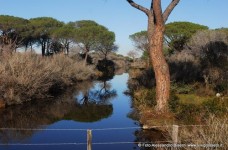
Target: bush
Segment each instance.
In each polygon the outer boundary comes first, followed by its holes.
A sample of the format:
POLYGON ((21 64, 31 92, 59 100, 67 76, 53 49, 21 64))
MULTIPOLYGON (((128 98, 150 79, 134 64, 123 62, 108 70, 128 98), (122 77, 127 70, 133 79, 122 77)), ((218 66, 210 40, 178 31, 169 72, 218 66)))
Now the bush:
POLYGON ((198 98, 198 100, 196 100, 197 98, 196 96, 189 96, 190 99, 192 97, 192 99, 187 100, 189 101, 193 101, 192 103, 182 102, 184 100, 180 100, 180 102, 175 105, 172 106, 176 106, 171 110, 176 114, 176 118, 180 121, 184 123, 189 123, 187 124, 196 123, 200 123, 205 122, 205 119, 211 114, 217 115, 218 116, 222 116, 227 113, 228 109, 228 104, 226 100, 227 99, 217 98, 201 98, 202 103, 201 101, 200 103, 198 98))
POLYGON ((130 69, 129 72, 129 78, 130 78, 128 82, 129 86, 129 89, 133 89, 134 91, 134 89, 147 88, 153 88, 155 85, 155 81, 154 72, 152 68, 149 68, 145 70, 141 69, 130 69))
POLYGON ((183 50, 179 52, 175 52, 175 53, 168 57, 167 57, 170 68, 171 80, 173 81, 187 83, 200 82, 204 82, 207 86, 211 85, 214 87, 223 83, 227 82, 228 56, 227 50, 228 48, 228 44, 227 35, 224 31, 220 30, 203 30, 205 31, 200 31, 193 35, 193 36, 186 45, 183 50))
POLYGON ((176 112, 175 111, 179 104, 179 99, 176 94, 176 92, 172 91, 171 92, 169 102, 169 108, 172 112, 176 112))
MULTIPOLYGON (((151 89, 140 89, 135 91, 133 96, 134 98, 134 106, 139 107, 139 106, 150 107, 154 107, 156 104, 156 92, 155 88, 151 89)), ((169 104, 169 109, 172 109, 170 110, 175 111, 179 104, 179 99, 176 95, 175 92, 172 91, 170 95, 169 104)))
POLYGON ((42 57, 33 53, 16 53, 6 59, 0 61, 0 93, 1 91, 0 97, 2 97, 7 105, 22 103, 22 102, 37 98, 42 98, 46 97, 50 95, 50 90, 54 88, 62 89, 66 86, 68 86, 75 82, 79 80, 84 80, 88 79, 92 76, 93 72, 91 67, 84 67, 82 62, 77 62, 63 55, 59 54, 52 57, 42 57))
POLYGON ((216 98, 209 100, 203 103, 204 109, 208 111, 208 112, 212 114, 221 115, 225 113, 226 113, 228 106, 228 102, 227 104, 226 100, 223 100, 219 98, 216 98))
POLYGON ((100 78, 101 80, 105 80, 112 79, 115 73, 115 65, 113 61, 104 59, 102 60, 98 60, 98 63, 96 67, 98 71, 102 72, 102 76, 100 78))
POLYGON ((155 89, 141 89, 134 92, 134 102, 133 100, 134 106, 138 107, 143 106, 143 107, 147 106, 150 107, 154 107, 156 104, 155 89))
POLYGON ((171 85, 171 87, 172 91, 178 94, 188 94, 193 92, 194 91, 193 87, 194 88, 193 86, 186 84, 175 83, 171 85))

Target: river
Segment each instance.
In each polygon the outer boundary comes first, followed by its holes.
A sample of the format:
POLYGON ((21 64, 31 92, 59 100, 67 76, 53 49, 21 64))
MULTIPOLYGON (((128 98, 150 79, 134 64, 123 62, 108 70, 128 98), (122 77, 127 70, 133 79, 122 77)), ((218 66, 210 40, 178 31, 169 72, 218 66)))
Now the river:
POLYGON ((83 82, 78 85, 75 90, 68 91, 65 95, 50 101, 34 102, 17 106, 12 106, 2 110, 0 110, 0 150, 80 150, 86 150, 87 133, 86 129, 92 129, 92 150, 115 150, 120 149, 125 150, 140 149, 134 142, 137 141, 136 133, 138 133, 139 127, 138 122, 128 117, 131 110, 131 98, 123 93, 128 90, 127 86, 128 74, 124 73, 125 74, 115 76, 112 80, 106 81, 83 82), (129 128, 127 129, 119 129, 121 128, 129 128))

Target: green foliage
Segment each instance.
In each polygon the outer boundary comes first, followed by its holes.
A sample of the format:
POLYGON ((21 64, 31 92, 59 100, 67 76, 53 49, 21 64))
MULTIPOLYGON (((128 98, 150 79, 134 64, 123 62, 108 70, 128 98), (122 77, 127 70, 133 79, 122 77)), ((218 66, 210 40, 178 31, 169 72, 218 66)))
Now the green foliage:
POLYGON ((203 105, 204 109, 208 111, 210 113, 220 115, 224 114, 227 110, 228 106, 228 103, 226 101, 219 98, 215 98, 213 99, 209 99, 209 100, 204 102, 203 105))
POLYGON ((71 25, 68 23, 69 24, 64 24, 64 25, 60 27, 55 29, 56 30, 53 30, 52 36, 55 38, 59 39, 60 38, 73 39, 75 32, 75 28, 71 25))
POLYGON ((133 102, 135 107, 139 107, 143 106, 146 107, 144 106, 154 107, 156 105, 155 94, 155 89, 139 89, 141 90, 134 91, 134 96, 133 94, 134 99, 133 102))
POLYGON ((5 34, 12 32, 23 31, 26 27, 28 23, 28 20, 21 18, 12 16, 4 15, 0 15, 0 30, 1 28, 2 32, 5 32, 2 34, 7 33, 5 34))
POLYGON ((148 51, 144 51, 141 57, 141 59, 146 60, 149 58, 149 52, 148 51))
POLYGON ((189 94, 193 92, 194 91, 194 87, 190 85, 187 84, 175 83, 171 85, 171 88, 175 93, 180 94, 189 94))
POLYGON ((53 32, 58 28, 63 26, 63 23, 53 18, 49 17, 37 17, 39 18, 34 18, 30 19, 30 24, 32 25, 33 29, 34 33, 33 31, 33 36, 37 38, 37 39, 41 38, 40 41, 47 40, 45 39, 50 39, 53 32))
POLYGON ((187 94, 183 95, 178 95, 179 99, 178 97, 176 100, 168 102, 171 103, 170 107, 172 111, 173 112, 174 112, 177 119, 185 123, 189 123, 189 124, 198 122, 200 123, 211 114, 215 115, 219 115, 221 116, 227 113, 228 108, 228 104, 225 98, 224 99, 220 98, 206 97, 200 97, 193 94, 187 94))
POLYGON ((165 39, 169 46, 171 50, 175 50, 179 51, 183 50, 184 46, 192 36, 194 34, 198 31, 201 30, 207 30, 208 28, 208 27, 201 25, 189 22, 172 22, 174 23, 170 23, 166 24, 165 29, 165 39))
POLYGON ((129 36, 129 38, 133 40, 134 39, 136 39, 142 37, 147 37, 147 31, 142 31, 135 33, 129 36))
MULTIPOLYGON (((156 104, 156 92, 155 88, 151 89, 141 89, 134 91, 134 96, 133 94, 134 99, 133 100, 134 106, 138 108, 139 107, 154 107, 156 104)), ((169 103, 169 109, 174 112, 178 111, 177 110, 177 108, 180 104, 179 103, 179 99, 176 95, 174 91, 172 91, 170 96, 169 103)))
POLYGON ((106 58, 108 54, 108 53, 115 52, 118 50, 118 46, 114 44, 115 40, 115 33, 110 31, 104 30, 100 32, 99 37, 97 43, 96 49, 99 53, 100 54, 104 56, 104 59, 106 59, 106 58))
POLYGON ((37 17, 39 18, 34 18, 30 19, 30 24, 32 25, 33 29, 33 35, 32 35, 37 41, 41 46, 42 48, 42 54, 43 56, 49 54, 50 52, 48 48, 51 41, 52 35, 54 31, 58 28, 63 26, 64 24, 61 22, 53 18, 49 17, 37 17))
POLYGON ((75 40, 79 43, 81 43, 85 45, 85 47, 92 47, 94 42, 96 42, 100 31, 104 28, 103 26, 99 26, 98 24, 93 21, 87 20, 83 20, 81 21, 77 21, 74 26, 77 30, 76 29, 75 40))
POLYGON ((129 36, 130 39, 133 43, 135 47, 139 50, 144 51, 142 52, 149 51, 149 43, 147 35, 147 31, 141 31, 136 33, 135 33, 129 36))
MULTIPOLYGON (((61 27, 57 28, 54 30, 53 29, 52 35, 51 35, 53 39, 58 40, 54 42, 56 42, 59 43, 62 48, 62 50, 64 50, 67 54, 69 53, 70 43, 72 43, 74 41, 74 37, 76 33, 76 29, 74 27, 71 23, 67 23, 69 24, 65 24, 61 27)), ((56 51, 56 50, 57 49, 53 50, 56 51)))
POLYGON ((104 59, 103 60, 99 60, 96 67, 98 71, 101 71, 102 72, 102 76, 98 79, 105 80, 103 79, 109 80, 107 79, 112 79, 115 74, 115 65, 113 61, 112 60, 108 60, 104 59))
MULTIPOLYGON (((219 92, 224 92, 225 94, 226 90, 228 92, 228 86, 227 82, 223 82, 219 84, 218 84, 215 86, 214 91, 219 92)), ((228 94, 228 93, 227 93, 227 94, 228 94)))
POLYGON ((89 20, 83 20, 72 23, 75 28, 76 28, 75 37, 74 35, 75 40, 77 43, 83 45, 81 46, 80 46, 84 52, 84 53, 88 53, 89 51, 94 50, 102 53, 105 57, 106 59, 107 54, 112 51, 117 50, 117 48, 114 44, 115 40, 115 36, 114 32, 109 31, 107 28, 93 21, 89 20))
POLYGON ((169 102, 169 109, 173 112, 175 112, 176 108, 179 104, 179 99, 175 92, 173 91, 171 91, 169 102))
POLYGON ((30 19, 30 22, 32 26, 33 26, 35 30, 34 34, 37 35, 50 35, 54 30, 55 29, 59 27, 62 27, 63 25, 63 23, 53 18, 49 17, 36 17, 38 18, 34 18, 30 19))
POLYGON ((194 104, 181 104, 179 105, 175 108, 173 112, 175 113, 176 118, 180 121, 184 122, 185 124, 189 124, 196 123, 198 121, 198 117, 202 117, 199 119, 202 119, 204 114, 203 110, 202 112, 202 107, 200 106, 198 106, 194 104))
POLYGON ((0 43, 5 45, 9 45, 12 47, 5 47, 9 49, 16 50, 16 48, 24 46, 27 51, 28 46, 32 49, 34 44, 41 46, 42 55, 49 55, 60 51, 64 51, 67 55, 69 52, 71 42, 77 44, 82 48, 85 54, 86 53, 92 50, 98 51, 100 54, 104 55, 105 60, 109 52, 117 51, 118 47, 114 44, 115 40, 115 33, 110 31, 105 27, 99 24, 94 21, 88 20, 83 20, 74 22, 70 22, 66 24, 54 18, 48 17, 39 17, 28 20, 22 18, 11 16, 4 15, 0 15, 0 32, 1 30, 0 39, 0 43))
POLYGON ((24 38, 28 36, 29 34, 29 21, 25 19, 17 17, 5 15, 0 15, 0 32, 1 30, 0 37, 0 42, 3 46, 6 45, 10 45, 12 49, 17 48, 23 43, 24 38))

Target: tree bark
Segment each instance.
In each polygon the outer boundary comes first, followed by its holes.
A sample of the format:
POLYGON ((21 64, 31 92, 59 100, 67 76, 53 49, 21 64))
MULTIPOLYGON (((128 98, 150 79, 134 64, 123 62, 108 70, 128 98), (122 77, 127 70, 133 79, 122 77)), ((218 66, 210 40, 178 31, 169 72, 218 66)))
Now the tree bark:
POLYGON ((165 59, 163 52, 163 43, 164 27, 160 26, 162 27, 155 27, 153 34, 151 37, 150 42, 150 56, 155 74, 156 84, 156 101, 157 103, 155 108, 156 112, 160 113, 168 111, 168 103, 170 92, 170 78, 169 67, 165 59))
POLYGON ((45 56, 46 43, 47 42, 42 42, 42 56, 45 56))

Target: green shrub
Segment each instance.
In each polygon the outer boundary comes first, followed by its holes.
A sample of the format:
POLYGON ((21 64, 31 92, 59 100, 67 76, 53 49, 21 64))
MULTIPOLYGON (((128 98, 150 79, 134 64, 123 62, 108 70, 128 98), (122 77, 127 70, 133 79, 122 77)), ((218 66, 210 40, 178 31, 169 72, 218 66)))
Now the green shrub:
POLYGON ((178 94, 188 94, 193 92, 194 90, 193 86, 187 84, 175 83, 171 85, 171 87, 172 91, 173 91, 178 94))
POLYGON ((228 94, 228 85, 228 81, 226 82, 224 82, 215 86, 214 90, 217 92, 225 92, 223 93, 227 92, 226 94, 228 94))
POLYGON ((213 114, 220 115, 224 114, 227 110, 228 106, 226 101, 219 98, 213 98, 215 99, 211 99, 207 101, 202 104, 204 108, 204 110, 205 110, 209 111, 207 112, 213 114))
MULTIPOLYGON (((155 88, 151 89, 141 89, 134 92, 134 104, 137 106, 143 106, 154 107, 156 104, 156 92, 155 88)), ((179 99, 176 95, 175 92, 171 92, 169 102, 169 107, 171 110, 171 111, 175 112, 177 108, 179 105, 179 99)))
POLYGON ((141 89, 134 92, 134 100, 133 102, 136 107, 139 106, 143 106, 154 107, 156 104, 156 102, 155 89, 141 89))
POLYGON ((176 95, 174 91, 172 91, 170 95, 169 104, 169 109, 173 112, 175 113, 177 110, 177 106, 178 108, 180 101, 179 103, 179 99, 176 95))

